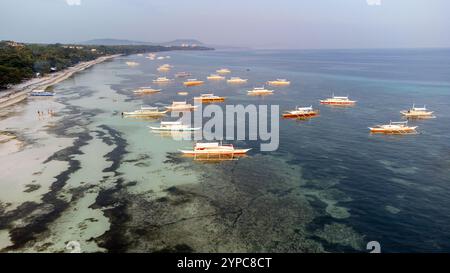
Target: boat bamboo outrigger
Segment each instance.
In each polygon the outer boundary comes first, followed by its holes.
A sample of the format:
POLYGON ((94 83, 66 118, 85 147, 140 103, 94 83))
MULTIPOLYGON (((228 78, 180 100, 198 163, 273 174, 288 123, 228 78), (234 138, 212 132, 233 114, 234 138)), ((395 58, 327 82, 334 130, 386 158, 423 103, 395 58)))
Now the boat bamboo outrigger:
POLYGON ((215 161, 230 160, 234 160, 238 157, 245 156, 247 152, 252 149, 240 149, 235 148, 232 144, 224 144, 217 142, 212 142, 208 143, 196 143, 192 150, 178 150, 185 156, 194 157, 195 160, 206 160, 215 161))
POLYGON ((202 103, 222 102, 225 100, 225 97, 222 97, 211 94, 202 94, 198 97, 194 97, 194 101, 198 101, 202 103))
POLYGON ((159 111, 158 107, 155 107, 144 105, 139 109, 131 112, 124 112, 121 114, 125 116, 144 117, 158 117, 163 116, 169 111, 167 110, 163 111, 159 111))
POLYGON ((163 121, 160 123, 160 127, 157 127, 149 126, 149 128, 155 131, 194 131, 199 130, 202 128, 200 127, 190 127, 190 125, 182 124, 182 122, 178 121, 172 121, 174 122, 168 121, 163 121))
POLYGON ((412 108, 408 110, 404 110, 399 112, 405 117, 408 118, 413 118, 411 119, 418 118, 416 119, 423 118, 434 118, 433 111, 428 111, 428 110, 425 105, 422 107, 415 107, 414 103, 412 107, 412 108))
POLYGON ((333 94, 331 98, 328 98, 320 101, 321 104, 331 105, 340 106, 351 106, 355 104, 357 102, 353 100, 350 100, 348 96, 336 96, 333 94))
POLYGON ((377 125, 373 127, 369 127, 371 133, 388 134, 413 134, 417 133, 416 130, 417 126, 408 126, 408 121, 396 122, 392 122, 392 120, 389 124, 379 125, 377 125))
POLYGON ((195 79, 189 79, 183 83, 183 85, 188 87, 191 86, 196 86, 204 84, 204 81, 199 80, 195 79))
POLYGON ((276 79, 278 80, 268 81, 267 83, 268 85, 277 86, 285 86, 290 85, 290 81, 288 81, 285 79, 276 79))
POLYGON ((171 106, 166 106, 166 108, 170 111, 188 111, 195 110, 199 107, 198 106, 190 104, 189 105, 186 101, 182 101, 176 102, 178 101, 173 101, 171 106))
POLYGON ((319 110, 316 110, 311 107, 313 106, 308 106, 310 107, 296 107, 296 109, 291 111, 287 111, 283 113, 283 118, 295 118, 302 119, 315 117, 319 115, 319 110))

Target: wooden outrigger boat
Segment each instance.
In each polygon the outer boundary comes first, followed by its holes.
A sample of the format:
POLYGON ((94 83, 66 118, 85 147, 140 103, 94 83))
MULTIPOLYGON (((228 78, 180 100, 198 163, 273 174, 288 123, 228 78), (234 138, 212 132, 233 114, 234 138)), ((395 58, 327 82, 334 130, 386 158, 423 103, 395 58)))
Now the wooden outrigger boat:
POLYGON ((131 67, 136 66, 140 65, 139 64, 139 63, 132 61, 127 61, 126 64, 131 67))
POLYGON ((179 150, 184 156, 193 157, 197 160, 208 160, 212 161, 233 160, 237 157, 247 156, 246 154, 250 149, 239 149, 235 148, 232 144, 224 144, 217 142, 212 142, 208 143, 196 143, 192 150, 179 150))
POLYGON ((195 79, 189 79, 182 84, 187 87, 192 86, 196 86, 204 84, 204 81, 199 80, 195 79))
POLYGON ((185 101, 178 102, 174 101, 173 101, 171 106, 166 106, 166 108, 170 111, 190 111, 195 110, 199 107, 198 106, 190 104, 189 104, 185 101))
POLYGON ((194 131, 199 130, 202 128, 200 127, 190 127, 190 125, 182 124, 182 122, 176 121, 172 122, 168 121, 163 121, 160 123, 160 127, 157 127, 149 126, 149 128, 155 131, 194 131))
POLYGON ((288 111, 284 112, 282 116, 284 117, 282 118, 292 118, 303 119, 315 117, 319 115, 319 110, 316 110, 312 108, 312 106, 308 107, 297 107, 296 110, 288 111))
POLYGON ((167 72, 171 70, 172 66, 168 64, 165 64, 160 66, 156 69, 160 72, 167 72))
POLYGON ((417 133, 416 130, 417 126, 408 126, 408 121, 396 122, 392 122, 392 120, 389 124, 381 125, 377 125, 373 127, 369 127, 371 133, 386 134, 413 134, 417 133))
POLYGON ((207 79, 210 80, 225 80, 225 77, 217 74, 212 74, 208 76, 207 79))
POLYGON ((273 94, 273 90, 269 90, 264 88, 265 87, 256 87, 252 90, 247 91, 247 95, 252 96, 260 96, 271 95, 273 94))
POLYGON ((179 72, 175 74, 175 77, 178 78, 182 78, 191 76, 191 74, 187 72, 179 72))
POLYGON ((158 77, 157 79, 153 80, 153 83, 162 84, 171 82, 171 79, 169 79, 165 77, 158 77))
POLYGON ((160 117, 165 115, 168 111, 168 110, 163 111, 159 111, 158 107, 155 107, 144 105, 139 109, 131 112, 122 112, 123 117, 124 116, 143 117, 160 117))
POLYGON ((290 81, 288 81, 285 79, 279 79, 272 81, 268 81, 267 83, 268 85, 277 86, 285 86, 290 85, 290 81))
POLYGON ((226 83, 233 84, 240 84, 245 83, 249 80, 245 79, 243 79, 239 77, 232 77, 226 81, 228 82, 226 83))
POLYGON ((232 72, 230 70, 226 68, 224 68, 216 70, 216 73, 221 74, 228 74, 232 72))
POLYGON ((338 106, 352 106, 356 104, 356 101, 352 100, 350 100, 348 96, 336 96, 333 94, 331 98, 323 99, 325 100, 320 100, 321 105, 322 104, 338 106))
POLYGON ((208 103, 219 102, 223 102, 225 99, 225 97, 216 96, 212 94, 202 94, 198 97, 194 97, 194 101, 198 101, 202 103, 208 103))
POLYGON ((133 91, 134 94, 151 94, 161 92, 161 89, 154 89, 150 87, 142 87, 138 89, 133 91))
POLYGON ((412 108, 408 110, 399 111, 404 117, 414 119, 414 118, 418 119, 423 118, 434 118, 433 111, 427 111, 429 110, 425 107, 427 106, 419 107, 415 107, 414 103, 412 107, 412 108))

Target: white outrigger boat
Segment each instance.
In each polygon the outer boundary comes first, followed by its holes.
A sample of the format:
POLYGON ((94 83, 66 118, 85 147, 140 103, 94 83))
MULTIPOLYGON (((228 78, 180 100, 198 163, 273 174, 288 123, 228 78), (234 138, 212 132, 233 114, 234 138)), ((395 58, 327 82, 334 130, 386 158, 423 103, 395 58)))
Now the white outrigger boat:
POLYGON ((178 78, 182 78, 191 76, 191 73, 185 72, 179 72, 175 74, 175 77, 178 78))
POLYGON ((247 79, 243 79, 239 77, 232 77, 226 81, 228 82, 226 83, 234 84, 238 84, 245 83, 249 80, 247 79))
POLYGON ((161 91, 161 89, 154 89, 150 87, 142 87, 138 89, 133 91, 133 93, 138 94, 148 94, 157 93, 161 91))
POLYGON ((404 110, 399 112, 405 117, 408 118, 434 118, 433 111, 428 111, 428 110, 425 105, 422 107, 415 107, 414 103, 412 107, 412 108, 408 110, 404 110))
POLYGON ((149 126, 149 128, 155 131, 194 131, 199 130, 202 128, 200 127, 190 127, 190 125, 182 124, 182 122, 177 121, 171 122, 167 121, 163 121, 160 123, 160 127, 157 127, 149 126))
POLYGON ((126 64, 131 67, 136 66, 140 65, 139 64, 139 63, 132 61, 127 61, 126 64))
POLYGON ((166 108, 170 111, 188 111, 195 110, 199 107, 198 106, 190 104, 189 105, 186 101, 182 101, 176 102, 178 101, 173 101, 171 106, 166 106, 166 108))
POLYGON ((333 94, 331 98, 329 98, 321 100, 320 101, 321 104, 331 105, 340 106, 351 106, 355 104, 357 102, 353 100, 350 100, 348 96, 336 96, 333 94))
POLYGON ((228 69, 226 68, 222 68, 217 70, 216 69, 216 73, 221 74, 227 74, 232 72, 228 69))
POLYGON ((294 110, 284 112, 282 116, 284 117, 282 118, 295 118, 302 119, 311 118, 319 115, 319 110, 316 110, 311 107, 313 106, 308 106, 310 107, 298 107, 294 110))
POLYGON ((165 65, 162 65, 156 69, 160 72, 167 72, 171 70, 172 66, 168 64, 163 64, 165 65))
POLYGON ((163 116, 169 111, 167 110, 163 111, 159 111, 158 107, 155 107, 144 105, 139 109, 131 112, 122 112, 122 115, 125 116, 144 117, 158 117, 163 116))
POLYGON ((153 83, 159 83, 157 84, 168 83, 172 81, 172 80, 165 77, 158 77, 157 79, 153 80, 153 83))
POLYGON ((210 80, 225 80, 225 77, 217 74, 212 74, 208 76, 207 79, 210 80))
POLYGON ((290 81, 288 81, 285 79, 279 79, 272 81, 268 81, 267 83, 268 85, 277 86, 285 86, 290 85, 290 81))
POLYGON ((257 96, 272 95, 274 90, 269 90, 264 87, 256 87, 252 90, 248 90, 247 93, 250 96, 257 96))
POLYGON ((417 126, 408 126, 408 121, 396 122, 392 122, 392 120, 389 124, 381 125, 377 125, 373 127, 369 127, 371 133, 392 134, 413 134, 417 133, 416 130, 417 126))
POLYGON ((236 148, 231 144, 224 144, 217 142, 212 142, 208 143, 196 143, 192 150, 178 150, 185 156, 189 156, 194 157, 198 160, 232 160, 236 157, 245 156, 247 152, 252 149, 240 149, 236 148))

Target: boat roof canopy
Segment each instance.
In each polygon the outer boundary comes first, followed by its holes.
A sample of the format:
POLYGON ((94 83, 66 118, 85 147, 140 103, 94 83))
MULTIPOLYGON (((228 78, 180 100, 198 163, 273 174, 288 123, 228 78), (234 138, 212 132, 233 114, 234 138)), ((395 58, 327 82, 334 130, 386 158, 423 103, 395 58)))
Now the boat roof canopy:
POLYGON ((297 107, 297 110, 312 110, 312 106, 308 106, 310 107, 297 107))
POLYGON ((402 121, 392 122, 391 120, 390 124, 406 124, 409 122, 407 121, 402 121))
POLYGON ((214 142, 210 143, 196 143, 195 147, 198 148, 204 148, 219 147, 219 143, 217 142, 214 142))
POLYGON ((184 105, 188 103, 185 101, 174 101, 173 100, 172 105, 184 105))
POLYGON ((163 121, 162 120, 161 125, 180 125, 183 123, 179 121, 163 121))

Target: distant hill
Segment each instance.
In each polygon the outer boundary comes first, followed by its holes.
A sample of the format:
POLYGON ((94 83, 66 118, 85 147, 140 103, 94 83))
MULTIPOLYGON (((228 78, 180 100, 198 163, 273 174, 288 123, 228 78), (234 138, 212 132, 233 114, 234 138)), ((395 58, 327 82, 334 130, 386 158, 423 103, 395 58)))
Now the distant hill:
POLYGON ((93 40, 89 40, 81 42, 78 44, 89 45, 109 45, 107 46, 116 45, 154 45, 154 43, 140 41, 136 41, 119 39, 91 39, 93 40))
POLYGON ((110 45, 108 46, 117 45, 151 45, 174 46, 182 46, 183 44, 188 45, 206 46, 205 45, 205 44, 197 40, 193 39, 177 39, 172 41, 166 42, 157 43, 153 42, 149 42, 129 40, 119 39, 114 39, 106 38, 104 39, 94 39, 82 42, 79 44, 88 45, 110 45))

